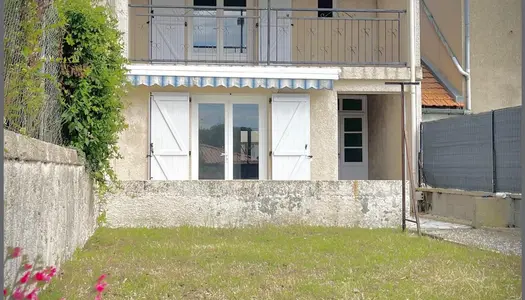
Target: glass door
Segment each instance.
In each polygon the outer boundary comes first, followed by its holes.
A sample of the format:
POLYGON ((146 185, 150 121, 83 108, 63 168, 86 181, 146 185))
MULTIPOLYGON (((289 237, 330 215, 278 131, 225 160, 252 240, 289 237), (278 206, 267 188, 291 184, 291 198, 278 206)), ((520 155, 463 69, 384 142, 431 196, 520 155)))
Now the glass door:
POLYGON ((193 61, 215 62, 230 61, 246 61, 248 58, 248 40, 252 38, 248 35, 249 27, 251 27, 246 8, 247 4, 246 0, 193 0, 194 6, 200 7, 195 9, 194 8, 192 20, 191 47, 190 54, 193 61))
POLYGON ((266 108, 265 97, 219 96, 206 95, 192 97, 192 137, 192 162, 192 179, 197 180, 251 180, 266 179, 266 143, 265 120, 266 108))

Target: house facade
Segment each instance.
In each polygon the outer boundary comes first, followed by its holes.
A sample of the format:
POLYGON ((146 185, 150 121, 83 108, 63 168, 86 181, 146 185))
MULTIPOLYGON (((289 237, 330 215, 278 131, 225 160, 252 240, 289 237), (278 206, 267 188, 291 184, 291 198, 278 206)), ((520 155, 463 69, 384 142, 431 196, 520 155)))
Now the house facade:
MULTIPOLYGON (((422 80, 422 73, 419 40, 419 0, 306 0, 115 0, 120 29, 124 32, 127 55, 132 63, 128 67, 132 86, 125 100, 127 107, 125 114, 129 128, 120 135, 119 146, 123 158, 114 161, 114 167, 121 180, 401 180, 402 114, 400 87, 385 82, 422 80)), ((407 137, 407 151, 414 160, 417 155, 417 130, 421 117, 421 87, 406 88, 405 118, 407 137)))
MULTIPOLYGON (((455 103, 451 103, 446 107, 439 107, 429 106, 423 110, 424 119, 428 120, 456 115, 457 111, 457 104, 461 104, 464 110, 470 113, 481 113, 497 109, 521 105, 521 5, 520 0, 497 1, 483 0, 479 1, 451 0, 421 0, 420 10, 421 42, 421 57, 434 73, 451 98, 455 103), (470 84, 471 98, 469 107, 467 99, 468 90, 465 78, 458 69, 451 58, 450 53, 455 55, 459 64, 463 67, 470 56, 470 84), (445 47, 431 22, 434 21, 440 33, 450 48, 445 47)), ((429 91, 434 88, 431 84, 427 84, 429 91)), ((425 83, 422 87, 425 94, 425 83)))

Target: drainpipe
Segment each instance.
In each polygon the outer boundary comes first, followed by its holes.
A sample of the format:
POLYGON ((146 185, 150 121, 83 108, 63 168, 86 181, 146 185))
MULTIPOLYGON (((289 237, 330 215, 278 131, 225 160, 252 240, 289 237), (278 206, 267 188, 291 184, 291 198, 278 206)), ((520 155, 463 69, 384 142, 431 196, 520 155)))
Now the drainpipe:
POLYGON ((465 45, 465 69, 461 67, 458 60, 456 56, 453 52, 440 30, 425 2, 425 0, 421 0, 426 15, 433 26, 435 31, 446 49, 454 64, 458 70, 460 74, 464 76, 466 84, 466 114, 471 112, 471 87, 470 64, 470 0, 464 0, 465 45))
POLYGON ((467 75, 466 77, 466 89, 467 94, 466 105, 469 112, 471 111, 471 80, 470 73, 471 75, 470 66, 470 58, 471 60, 470 51, 470 0, 464 0, 464 11, 465 41, 465 67, 467 75))
MULTIPOLYGON (((417 148, 418 133, 417 127, 418 122, 417 118, 418 112, 416 96, 416 92, 417 86, 411 84, 410 88, 411 120, 410 126, 411 146, 410 154, 411 152, 412 168, 410 171, 415 182, 413 184, 414 186, 418 186, 417 165, 418 167, 418 146, 417 148)), ((409 49, 410 57, 410 82, 416 82, 416 66, 415 27, 415 0, 409 0, 409 35, 410 51, 409 49)))

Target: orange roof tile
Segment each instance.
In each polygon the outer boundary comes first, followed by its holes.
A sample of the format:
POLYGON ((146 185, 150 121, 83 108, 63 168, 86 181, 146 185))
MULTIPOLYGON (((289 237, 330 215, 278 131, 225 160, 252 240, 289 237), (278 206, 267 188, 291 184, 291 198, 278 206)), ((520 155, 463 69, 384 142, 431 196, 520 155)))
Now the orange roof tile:
POLYGON ((450 95, 447 91, 445 87, 436 79, 428 68, 424 65, 422 65, 423 69, 422 92, 422 105, 425 107, 435 107, 458 108, 463 107, 463 104, 455 101, 450 95))

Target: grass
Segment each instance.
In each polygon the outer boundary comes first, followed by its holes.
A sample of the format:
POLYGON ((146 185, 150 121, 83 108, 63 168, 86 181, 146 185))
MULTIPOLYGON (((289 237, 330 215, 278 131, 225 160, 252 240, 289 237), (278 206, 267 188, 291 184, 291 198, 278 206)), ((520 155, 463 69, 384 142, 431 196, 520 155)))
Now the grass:
POLYGON ((380 230, 304 227, 272 227, 241 229, 180 228, 176 229, 99 229, 82 250, 77 252, 72 260, 63 266, 62 273, 42 295, 41 299, 58 299, 62 296, 69 300, 94 298, 93 285, 99 274, 107 273, 109 285, 103 299, 521 299, 520 286, 521 282, 520 257, 504 255, 465 247, 424 237, 420 238, 394 230, 380 230))

